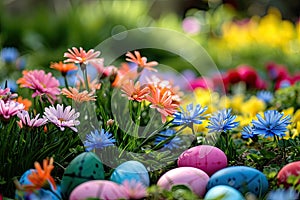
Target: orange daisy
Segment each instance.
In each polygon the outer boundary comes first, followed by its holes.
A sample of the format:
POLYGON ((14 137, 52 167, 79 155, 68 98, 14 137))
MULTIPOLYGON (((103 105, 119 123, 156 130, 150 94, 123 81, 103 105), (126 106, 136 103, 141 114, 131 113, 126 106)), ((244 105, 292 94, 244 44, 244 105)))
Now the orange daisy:
POLYGON ((26 75, 30 72, 26 70, 24 70, 22 71, 23 77, 19 78, 17 81, 17 83, 24 86, 24 87, 28 87, 32 84, 29 84, 25 77, 26 77, 26 75))
POLYGON ((123 96, 127 96, 129 100, 134 100, 140 102, 145 99, 145 95, 149 93, 149 88, 146 86, 140 86, 140 82, 138 80, 135 85, 133 81, 134 80, 130 80, 123 84, 123 85, 121 89, 125 94, 123 94, 123 96))
POLYGON ((150 107, 155 109, 159 112, 161 113, 162 122, 165 123, 166 121, 166 117, 169 116, 173 115, 177 110, 179 107, 179 105, 178 104, 173 102, 172 97, 173 96, 171 92, 171 91, 166 88, 164 89, 160 89, 156 87, 148 87, 150 88, 150 92, 149 95, 146 96, 146 99, 151 103, 150 107))
POLYGON ((131 70, 128 64, 129 63, 122 63, 120 68, 117 72, 114 81, 112 82, 112 86, 114 87, 118 87, 124 84, 124 82, 127 82, 129 78, 130 79, 135 80, 137 78, 138 74, 136 70, 131 70))
POLYGON ((66 76, 67 72, 74 70, 77 70, 78 68, 75 64, 71 63, 66 64, 61 61, 57 63, 51 63, 50 68, 52 68, 61 72, 63 76, 66 76))
POLYGON ((93 91, 89 93, 87 93, 89 92, 85 90, 81 92, 80 92, 75 88, 69 87, 69 89, 63 88, 62 90, 62 94, 67 96, 69 98, 73 99, 75 101, 80 103, 86 101, 96 101, 96 96, 94 96, 94 92, 93 91))
POLYGON ((23 104, 25 107, 24 109, 27 111, 28 111, 32 104, 32 102, 28 99, 24 98, 24 100, 20 95, 16 100, 16 102, 23 104))
POLYGON ((148 62, 147 64, 147 58, 145 57, 141 57, 140 53, 138 52, 140 51, 134 51, 134 54, 130 53, 132 52, 127 52, 126 55, 128 58, 126 58, 126 61, 132 62, 137 64, 139 67, 149 69, 147 70, 158 71, 152 67, 154 67, 154 66, 158 65, 158 62, 154 61, 148 62))
POLYGON ((54 161, 52 157, 49 159, 44 159, 43 162, 43 170, 41 166, 38 162, 35 162, 34 165, 36 170, 29 175, 28 176, 29 181, 33 184, 31 185, 23 185, 24 190, 27 191, 31 191, 31 192, 44 187, 49 187, 49 183, 51 183, 54 189, 56 190, 56 186, 55 182, 53 178, 50 174, 54 167, 53 164, 54 161))

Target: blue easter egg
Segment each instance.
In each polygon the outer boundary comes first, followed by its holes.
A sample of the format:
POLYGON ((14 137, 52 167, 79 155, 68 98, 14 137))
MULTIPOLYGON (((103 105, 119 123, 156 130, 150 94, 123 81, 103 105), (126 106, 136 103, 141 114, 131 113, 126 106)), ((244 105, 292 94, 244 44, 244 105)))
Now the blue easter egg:
POLYGON ((231 167, 225 168, 216 172, 216 173, 212 175, 209 181, 207 186, 207 190, 208 190, 218 185, 227 185, 232 187, 238 190, 243 194, 250 192, 257 196, 259 198, 263 197, 266 192, 267 192, 268 188, 268 181, 265 175, 261 172, 256 169, 250 167, 242 166, 233 166, 231 167))
POLYGON ((204 198, 204 200, 210 200, 214 199, 223 200, 245 200, 245 199, 241 193, 237 190, 229 186, 223 185, 219 185, 210 189, 206 194, 204 198))
MULTIPOLYGON (((61 199, 60 186, 57 186, 55 190, 53 186, 49 181, 52 191, 45 189, 42 188, 42 189, 37 190, 37 193, 33 193, 25 192, 22 197, 20 196, 19 195, 17 191, 16 191, 15 195, 15 199, 33 199, 31 200, 38 199, 46 199, 59 200, 61 199)), ((31 170, 27 170, 21 177, 19 181, 21 185, 31 185, 32 183, 28 178, 29 175, 36 171, 35 169, 29 169, 31 170)))
POLYGON ((141 163, 137 161, 126 161, 117 167, 113 172, 110 177, 110 180, 119 184, 121 184, 125 181, 131 181, 131 180, 142 183, 145 187, 148 187, 150 185, 150 181, 148 172, 144 165, 141 163))

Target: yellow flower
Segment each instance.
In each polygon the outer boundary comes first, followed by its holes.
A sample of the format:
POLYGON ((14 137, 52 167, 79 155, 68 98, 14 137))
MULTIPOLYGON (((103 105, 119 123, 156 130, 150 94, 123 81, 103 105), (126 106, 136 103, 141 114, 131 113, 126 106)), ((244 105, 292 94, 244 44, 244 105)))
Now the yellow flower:
POLYGON ((196 124, 194 125, 194 129, 196 133, 203 133, 205 136, 208 132, 208 129, 206 127, 208 126, 209 120, 203 120, 201 124, 196 124))
POLYGON ((290 45, 295 44, 299 46, 300 42, 300 32, 295 25, 291 22, 286 20, 282 20, 282 17, 278 9, 274 8, 270 8, 267 15, 263 17, 254 16, 247 22, 237 23, 231 21, 223 24, 222 29, 223 36, 222 37, 220 43, 227 46, 227 48, 233 51, 239 51, 243 48, 250 47, 254 45, 259 45, 263 47, 269 47, 278 48, 288 53, 295 52, 295 45, 290 45))
POLYGON ((246 115, 237 115, 236 121, 239 121, 240 123, 240 127, 243 127, 249 125, 251 123, 253 119, 255 119, 254 117, 246 115))
POLYGON ((300 122, 300 109, 298 109, 294 114, 292 119, 293 123, 295 123, 300 122))
POLYGON ((248 101, 244 102, 241 106, 241 111, 242 113, 250 116, 251 117, 253 117, 260 112, 265 110, 266 106, 264 102, 256 97, 254 96, 252 96, 248 101))
POLYGON ((244 95, 241 94, 233 96, 230 103, 230 107, 232 108, 234 112, 241 113, 243 105, 244 99, 244 95))

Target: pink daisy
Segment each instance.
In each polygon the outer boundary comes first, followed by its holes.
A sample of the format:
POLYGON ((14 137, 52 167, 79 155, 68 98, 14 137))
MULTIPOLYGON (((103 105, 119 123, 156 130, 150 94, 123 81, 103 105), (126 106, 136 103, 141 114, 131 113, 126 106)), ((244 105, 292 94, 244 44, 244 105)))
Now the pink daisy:
POLYGON ((5 119, 9 119, 11 117, 15 115, 20 111, 24 109, 26 107, 22 104, 18 103, 14 101, 9 101, 5 102, 2 100, 0 100, 0 116, 4 117, 5 119))
POLYGON ((45 71, 41 70, 32 70, 34 71, 29 71, 23 72, 23 77, 19 79, 18 79, 17 83, 19 83, 21 87, 25 87, 34 90, 34 92, 32 95, 33 98, 37 96, 41 96, 40 97, 44 96, 48 99, 51 104, 55 101, 57 97, 55 96, 60 94, 59 85, 59 81, 53 77, 51 73, 45 74, 45 71))
POLYGON ((63 62, 69 62, 81 64, 87 64, 92 61, 97 61, 98 59, 101 63, 101 59, 100 58, 96 58, 100 55, 100 51, 94 51, 94 49, 90 49, 87 53, 81 46, 79 49, 79 51, 76 47, 72 47, 72 51, 71 49, 68 49, 68 52, 64 53, 64 57, 68 58, 63 62))
POLYGON ((144 86, 140 86, 140 82, 138 81, 134 84, 133 80, 128 80, 130 81, 127 81, 123 84, 121 89, 125 94, 121 95, 123 96, 127 96, 129 100, 134 100, 140 102, 145 99, 145 95, 149 93, 149 88, 144 86))
POLYGON ((10 88, 1 89, 0 87, 0 96, 4 96, 5 95, 9 92, 10 92, 10 88))
POLYGON ((64 105, 62 105, 58 104, 56 108, 53 106, 52 106, 45 108, 44 117, 57 126, 63 131, 65 130, 65 127, 69 127, 70 128, 74 131, 77 132, 77 129, 74 127, 77 126, 81 123, 77 119, 81 113, 77 112, 75 114, 75 110, 70 107, 72 106, 67 106, 64 110, 64 105))
POLYGON ((9 101, 10 100, 16 99, 18 96, 19 95, 15 93, 11 93, 10 90, 10 88, 1 89, 0 87, 0 99, 1 99, 5 102, 9 101))
POLYGON ((30 119, 29 113, 27 111, 24 110, 20 111, 17 115, 19 119, 20 117, 20 120, 21 121, 17 122, 20 128, 24 127, 23 126, 23 125, 31 127, 37 127, 42 126, 46 124, 48 120, 45 118, 39 118, 40 113, 39 115, 38 113, 35 117, 36 118, 30 119))
POLYGON ((146 197, 147 195, 147 191, 145 186, 141 183, 134 180, 130 180, 130 181, 127 180, 122 183, 122 185, 123 187, 130 198, 131 199, 141 199, 146 197))

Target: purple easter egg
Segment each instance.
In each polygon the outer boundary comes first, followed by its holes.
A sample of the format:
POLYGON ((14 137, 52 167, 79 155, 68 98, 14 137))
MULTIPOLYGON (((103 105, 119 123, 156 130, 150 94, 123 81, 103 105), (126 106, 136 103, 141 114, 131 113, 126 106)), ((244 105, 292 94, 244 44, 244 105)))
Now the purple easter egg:
POLYGON ((180 185, 184 185, 191 189, 191 191, 198 195, 198 196, 203 197, 206 191, 206 187, 208 183, 209 179, 209 176, 203 171, 199 169, 192 167, 181 167, 170 170, 161 176, 157 183, 157 185, 167 190, 171 190, 173 186, 180 185))
POLYGON ((178 167, 194 167, 202 170, 205 172, 210 176, 217 171, 226 167, 227 167, 227 158, 224 152, 218 148, 213 146, 207 145, 200 145, 191 148, 183 152, 179 157, 177 163, 178 167))
POLYGON ((128 195, 124 188, 116 183, 112 182, 113 181, 101 180, 94 180, 92 181, 88 181, 83 183, 79 185, 72 191, 69 199, 72 200, 80 200, 90 198, 97 198, 105 200, 118 199, 129 199, 128 195))

